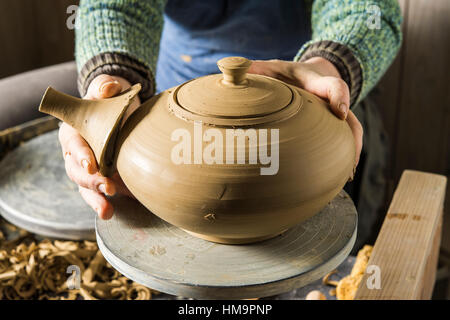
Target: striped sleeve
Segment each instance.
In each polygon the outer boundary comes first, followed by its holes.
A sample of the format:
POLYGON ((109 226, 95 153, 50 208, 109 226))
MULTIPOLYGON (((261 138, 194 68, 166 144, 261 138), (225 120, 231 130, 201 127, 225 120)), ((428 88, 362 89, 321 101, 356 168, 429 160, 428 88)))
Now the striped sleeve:
POLYGON ((164 0, 110 0, 106 1, 92 0, 81 0, 78 12, 76 35, 75 57, 79 74, 78 85, 82 97, 86 92, 91 80, 101 73, 123 76, 131 82, 139 82, 144 86, 140 97, 145 99, 153 95, 155 88, 155 82, 154 78, 159 48, 159 44, 163 23, 164 0))
POLYGON ((400 8, 396 0, 315 0, 312 4, 311 13, 312 39, 303 45, 294 60, 302 61, 314 56, 321 56, 331 61, 336 66, 344 80, 349 85, 352 105, 357 103, 366 96, 379 80, 393 61, 401 45, 402 37, 401 29, 402 17, 400 8))

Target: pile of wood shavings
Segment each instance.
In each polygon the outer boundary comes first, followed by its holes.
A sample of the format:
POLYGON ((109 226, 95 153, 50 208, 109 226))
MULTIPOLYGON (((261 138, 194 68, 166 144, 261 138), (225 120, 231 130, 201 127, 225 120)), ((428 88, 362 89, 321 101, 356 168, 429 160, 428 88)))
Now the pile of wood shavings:
POLYGON ((355 263, 350 274, 339 281, 333 281, 328 279, 335 271, 328 274, 323 278, 323 284, 327 285, 331 285, 336 287, 335 292, 333 292, 336 296, 338 300, 353 300, 363 277, 368 264, 369 259, 372 253, 373 247, 369 245, 366 245, 358 252, 355 263))
POLYGON ((95 242, 87 241, 80 242, 76 241, 38 240, 31 234, 15 227, 5 222, 0 218, 0 223, 3 229, 8 228, 18 234, 12 239, 6 239, 5 235, 0 229, 0 299, 35 299, 68 300, 83 299, 92 300, 99 299, 144 300, 150 299, 157 292, 131 281, 112 268, 110 264, 104 259, 95 242), (68 280, 72 275, 67 272, 67 268, 72 265, 78 266, 80 270, 80 289, 69 289, 68 280))

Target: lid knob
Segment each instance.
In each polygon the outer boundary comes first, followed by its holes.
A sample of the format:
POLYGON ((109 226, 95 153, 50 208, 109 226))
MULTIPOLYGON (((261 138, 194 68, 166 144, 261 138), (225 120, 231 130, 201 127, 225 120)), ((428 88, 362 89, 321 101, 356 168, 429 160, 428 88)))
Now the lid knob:
POLYGON ((234 86, 237 85, 243 85, 247 83, 246 75, 247 71, 251 65, 252 61, 248 59, 241 57, 227 57, 218 61, 217 64, 219 68, 223 74, 223 78, 222 82, 226 85, 234 86))

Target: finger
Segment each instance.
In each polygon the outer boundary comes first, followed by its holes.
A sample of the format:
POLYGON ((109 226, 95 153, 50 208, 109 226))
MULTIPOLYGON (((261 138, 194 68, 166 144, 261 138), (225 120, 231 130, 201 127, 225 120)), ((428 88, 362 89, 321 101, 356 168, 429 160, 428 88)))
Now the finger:
POLYGON ((121 84, 114 77, 107 75, 103 74, 98 76, 90 83, 87 94, 84 98, 87 99, 100 99, 109 98, 114 96, 121 92, 122 88, 121 84))
POLYGON ((247 73, 258 74, 267 76, 275 78, 293 85, 297 85, 298 87, 298 82, 293 73, 293 62, 274 59, 270 60, 254 60, 247 71, 247 73))
POLYGON ((82 197, 89 206, 91 206, 101 219, 108 220, 113 216, 113 208, 111 204, 107 200, 105 196, 99 193, 89 189, 84 188, 80 186, 79 191, 82 197))
POLYGON ((59 129, 59 139, 62 149, 64 160, 68 154, 75 156, 80 166, 84 168, 90 174, 94 174, 97 170, 96 160, 92 151, 87 143, 76 130, 64 122, 59 129))
POLYGON ((88 144, 79 134, 76 134, 71 136, 65 144, 65 150, 66 150, 65 154, 69 153, 75 157, 75 160, 79 166, 83 168, 87 173, 92 175, 98 171, 95 157, 91 149, 88 144))
POLYGON ((349 110, 350 100, 350 96, 349 89, 346 83, 341 79, 334 77, 330 77, 315 77, 314 79, 305 82, 305 89, 323 98, 328 100, 330 104, 332 112, 337 116, 342 119, 346 119, 349 110))
POLYGON ((66 149, 67 141, 74 135, 79 134, 74 128, 67 124, 68 123, 63 122, 59 128, 58 137, 62 150, 64 156, 66 152, 67 147, 66 149))
POLYGON ((351 110, 350 110, 348 114, 347 121, 352 131, 355 141, 356 152, 355 157, 355 167, 358 165, 363 144, 363 129, 361 124, 357 118, 351 110))
POLYGON ((110 179, 101 175, 100 173, 91 174, 87 173, 87 171, 81 167, 72 154, 68 154, 66 157, 65 162, 66 173, 71 180, 80 186, 88 189, 109 195, 114 195, 116 192, 114 182, 110 179))
POLYGON ((253 60, 252 63, 247 71, 247 73, 264 75, 267 76, 274 77, 275 73, 272 68, 272 64, 271 61, 253 60))

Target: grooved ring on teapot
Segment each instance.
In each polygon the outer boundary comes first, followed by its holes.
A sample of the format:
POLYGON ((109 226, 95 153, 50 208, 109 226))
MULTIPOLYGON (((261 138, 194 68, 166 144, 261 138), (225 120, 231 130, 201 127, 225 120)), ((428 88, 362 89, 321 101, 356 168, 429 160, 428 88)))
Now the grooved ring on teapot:
POLYGON ((303 104, 303 100, 301 93, 293 86, 286 84, 292 94, 292 100, 283 108, 274 112, 255 116, 240 117, 222 116, 201 114, 193 112, 185 108, 178 103, 177 96, 178 91, 186 84, 196 79, 193 79, 177 87, 170 95, 168 99, 168 107, 170 111, 174 113, 174 115, 186 121, 194 122, 195 121, 200 121, 204 124, 222 127, 233 126, 250 126, 269 123, 286 120, 296 114, 301 108, 303 104))

